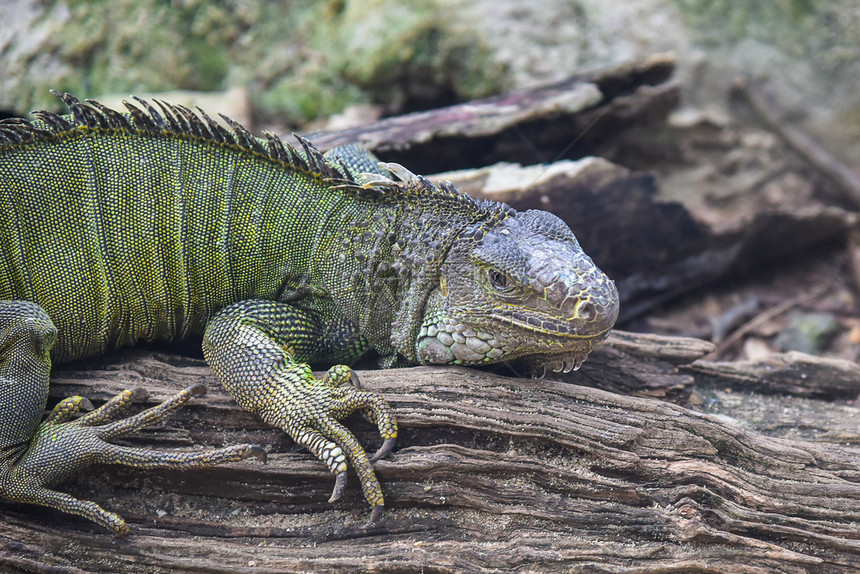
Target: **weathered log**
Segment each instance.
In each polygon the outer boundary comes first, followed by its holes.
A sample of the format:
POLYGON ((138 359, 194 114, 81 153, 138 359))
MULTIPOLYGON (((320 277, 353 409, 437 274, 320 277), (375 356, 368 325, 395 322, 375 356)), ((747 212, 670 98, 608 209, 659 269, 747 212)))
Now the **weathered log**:
MULTIPOLYGON (((74 495, 94 499, 124 516, 133 526, 130 537, 117 541, 87 522, 38 507, 0 503, 0 572, 283 572, 287 571, 442 572, 855 572, 860 555, 860 447, 843 445, 768 437, 668 402, 617 394, 560 381, 507 378, 466 368, 425 368, 360 372, 362 384, 389 397, 402 427, 398 450, 375 465, 387 495, 384 519, 370 525, 368 509, 354 484, 335 506, 325 502, 334 480, 313 457, 294 448, 288 439, 237 408, 201 363, 137 350, 112 358, 104 369, 58 371, 52 385, 52 399, 83 391, 96 401, 132 385, 150 388, 152 403, 186 383, 207 382, 212 391, 176 415, 168 427, 147 431, 136 442, 183 447, 252 441, 264 444, 271 453, 269 464, 239 463, 200 472, 174 473, 102 467, 64 486, 74 495)), ((579 372, 580 380, 623 378, 612 366, 625 362, 670 375, 710 350, 710 345, 689 340, 618 333, 579 372)), ((348 422, 369 449, 380 441, 368 424, 356 417, 348 422)))
POLYGON ((765 393, 785 393, 799 396, 816 397, 831 399, 838 398, 847 398, 852 399, 860 397, 860 367, 856 362, 815 356, 793 351, 785 354, 773 354, 758 360, 727 362, 695 361, 687 369, 696 373, 697 380, 704 383, 713 383, 712 377, 722 385, 744 390, 765 393))
POLYGON ((564 157, 581 157, 594 153, 601 144, 619 137, 621 133, 643 123, 663 121, 680 98, 680 84, 668 80, 674 70, 675 58, 668 54, 661 54, 626 65, 584 74, 556 83, 438 109, 389 118, 371 124, 345 130, 307 134, 318 147, 325 150, 338 145, 360 143, 386 160, 401 163, 417 173, 433 173, 448 170, 482 166, 501 161, 513 161, 521 163, 549 162, 564 157))

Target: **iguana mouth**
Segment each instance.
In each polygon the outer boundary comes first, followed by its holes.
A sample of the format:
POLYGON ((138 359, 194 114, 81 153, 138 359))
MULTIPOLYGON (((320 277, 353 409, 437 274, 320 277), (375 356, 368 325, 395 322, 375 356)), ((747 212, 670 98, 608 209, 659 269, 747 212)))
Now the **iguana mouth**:
POLYGON ((583 339, 602 338, 614 326, 614 316, 612 323, 607 326, 600 319, 600 314, 596 321, 586 322, 577 317, 572 318, 565 322, 560 321, 555 317, 531 310, 527 313, 500 308, 496 308, 490 315, 495 320, 526 330, 550 336, 556 336, 566 338, 583 339), (579 326, 571 324, 579 322, 579 326), (591 330, 596 326, 598 330, 591 330))
POLYGON ((530 314, 534 322, 524 321, 520 318, 494 313, 485 314, 480 326, 464 321, 464 316, 478 316, 474 313, 462 313, 457 320, 449 318, 437 319, 423 324, 417 337, 416 354, 422 364, 483 364, 505 360, 525 361, 532 376, 543 376, 548 371, 568 373, 579 369, 593 348, 608 336, 609 329, 587 335, 575 333, 564 324, 560 330, 557 320, 541 314, 530 314), (534 347, 524 353, 522 329, 541 334, 541 338, 529 337, 534 347), (487 325, 487 318, 497 322, 497 328, 502 324, 507 325, 505 329, 491 328, 487 325), (555 329, 544 327, 548 324, 554 325, 555 329))
POLYGON ((527 368, 532 378, 544 378, 548 372, 559 373, 569 373, 573 371, 578 371, 596 346, 609 336, 609 329, 602 334, 590 337, 582 337, 577 340, 581 346, 577 349, 561 353, 528 355, 519 359, 527 368))

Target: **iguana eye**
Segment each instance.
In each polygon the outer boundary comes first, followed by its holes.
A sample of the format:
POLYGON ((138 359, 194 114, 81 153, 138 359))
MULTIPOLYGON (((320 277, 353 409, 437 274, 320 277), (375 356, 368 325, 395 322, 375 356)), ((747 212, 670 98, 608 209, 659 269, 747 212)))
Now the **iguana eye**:
POLYGON ((509 290, 511 286, 511 282, 505 274, 496 269, 488 269, 488 276, 490 284, 498 291, 505 292, 509 290))

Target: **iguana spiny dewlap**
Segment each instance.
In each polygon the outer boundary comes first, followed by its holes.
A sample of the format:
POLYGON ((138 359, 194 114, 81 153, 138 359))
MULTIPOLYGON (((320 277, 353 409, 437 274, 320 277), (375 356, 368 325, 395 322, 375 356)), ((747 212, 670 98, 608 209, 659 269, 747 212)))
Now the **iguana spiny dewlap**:
MULTIPOLYGON (((227 118, 230 130, 181 106, 138 100, 125 115, 58 93, 71 109, 71 117, 35 111, 36 121, 0 121, 0 299, 10 299, 0 320, 0 346, 16 328, 29 343, 0 348, 13 364, 37 365, 35 369, 5 369, 7 390, 0 398, 0 441, 13 445, 3 451, 0 493, 8 498, 56 506, 48 497, 18 495, 21 450, 28 447, 53 458, 60 475, 77 469, 75 433, 65 451, 51 446, 40 432, 32 436, 44 404, 50 359, 59 362, 92 356, 139 341, 176 340, 203 333, 204 357, 239 405, 282 429, 322 460, 337 477, 333 500, 343 492, 348 460, 355 468, 376 517, 383 507, 382 491, 362 446, 338 420, 358 409, 377 425, 385 441, 377 456, 388 453, 398 430, 390 408, 380 396, 350 386, 351 369, 335 364, 320 381, 306 364, 349 362, 373 348, 384 366, 415 364, 480 364, 523 359, 535 373, 576 369, 613 326, 619 308, 615 286, 582 251, 567 225, 550 213, 532 210, 520 213, 501 203, 473 200, 446 183, 436 185, 393 164, 381 166, 367 153, 338 148, 325 157, 303 139, 300 153, 270 133, 261 141, 227 118)), ((63 401, 44 424, 68 419, 75 408, 63 401)), ((105 420, 113 407, 83 416, 84 426, 105 420)), ((63 508, 68 511, 90 503, 75 501, 63 508)))

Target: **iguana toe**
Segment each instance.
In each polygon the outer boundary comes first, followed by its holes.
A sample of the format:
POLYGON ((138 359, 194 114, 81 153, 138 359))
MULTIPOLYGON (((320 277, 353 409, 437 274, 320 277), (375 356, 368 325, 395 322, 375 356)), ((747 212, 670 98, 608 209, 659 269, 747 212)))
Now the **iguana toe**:
POLYGON ((249 450, 249 458, 252 457, 256 458, 263 463, 267 463, 268 459, 268 455, 266 450, 262 446, 254 445, 250 445, 249 450))
POLYGON ((383 458, 387 456, 392 451, 394 447, 396 442, 396 438, 386 438, 383 443, 373 456, 369 459, 372 463, 383 458))
POLYGON ((347 474, 345 470, 341 472, 337 473, 336 478, 335 485, 332 492, 331 496, 328 501, 329 503, 333 503, 339 500, 342 496, 345 490, 347 483, 347 474))
POLYGON ((197 383, 190 386, 186 389, 191 395, 196 396, 201 396, 205 395, 208 391, 207 387, 201 383, 197 383))

